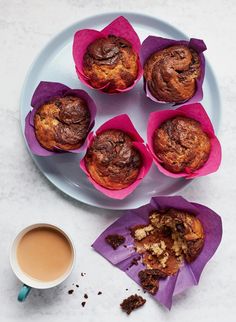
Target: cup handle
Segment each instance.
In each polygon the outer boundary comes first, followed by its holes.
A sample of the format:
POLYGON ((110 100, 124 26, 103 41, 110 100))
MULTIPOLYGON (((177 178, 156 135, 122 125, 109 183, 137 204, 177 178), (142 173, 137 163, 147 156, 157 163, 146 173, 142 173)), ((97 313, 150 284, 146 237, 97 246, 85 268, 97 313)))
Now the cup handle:
POLYGON ((21 302, 25 301, 25 300, 27 297, 31 289, 32 288, 26 285, 24 283, 20 290, 18 296, 18 301, 21 302))

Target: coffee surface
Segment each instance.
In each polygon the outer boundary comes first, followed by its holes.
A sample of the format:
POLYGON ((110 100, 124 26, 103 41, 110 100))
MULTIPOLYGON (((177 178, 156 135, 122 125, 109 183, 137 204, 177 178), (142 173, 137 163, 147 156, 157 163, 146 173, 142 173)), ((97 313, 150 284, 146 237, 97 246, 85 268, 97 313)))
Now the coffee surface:
POLYGON ((63 275, 71 265, 73 258, 72 248, 66 237, 61 233, 55 229, 47 227, 41 227, 30 230, 23 236, 18 245, 17 252, 17 257, 19 265, 22 271, 31 277, 41 281, 47 282, 55 280, 63 275))

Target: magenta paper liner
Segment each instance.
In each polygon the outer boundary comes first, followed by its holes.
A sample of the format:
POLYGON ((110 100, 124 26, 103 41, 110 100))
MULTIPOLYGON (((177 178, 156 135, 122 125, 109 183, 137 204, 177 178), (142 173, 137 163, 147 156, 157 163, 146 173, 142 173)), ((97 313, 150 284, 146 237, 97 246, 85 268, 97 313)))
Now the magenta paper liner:
POLYGON ((138 274, 140 270, 144 269, 144 265, 139 260, 138 265, 131 266, 132 259, 140 256, 134 249, 134 242, 129 229, 134 226, 148 223, 148 217, 151 211, 156 210, 163 210, 173 208, 186 211, 196 215, 203 225, 205 233, 205 243, 201 253, 195 261, 190 264, 184 263, 178 273, 164 280, 160 280, 159 289, 154 298, 167 308, 171 310, 173 296, 180 293, 193 286, 198 284, 202 272, 204 267, 214 254, 221 241, 222 235, 222 222, 220 216, 210 209, 205 206, 195 203, 189 202, 180 196, 166 197, 153 197, 149 203, 137 209, 125 211, 123 216, 116 221, 101 234, 92 245, 94 249, 114 265, 122 270, 136 282, 140 285, 138 274), (105 242, 105 237, 111 234, 120 234, 126 238, 125 243, 115 250, 105 242))
POLYGON ((78 149, 66 151, 64 151, 58 148, 58 151, 50 151, 42 147, 39 143, 35 135, 34 124, 34 117, 38 109, 45 103, 56 97, 62 97, 70 95, 76 96, 82 98, 86 102, 89 109, 91 118, 89 127, 89 131, 92 129, 95 123, 96 109, 95 103, 92 99, 84 90, 76 89, 72 89, 61 83, 41 81, 37 87, 32 97, 31 104, 33 108, 27 115, 25 119, 25 137, 29 147, 32 153, 39 156, 49 156, 54 155, 60 153, 66 153, 70 152, 75 153, 79 153, 86 148, 86 139, 82 146, 78 149))
POLYGON ((217 171, 220 165, 222 156, 220 143, 215 134, 213 126, 203 106, 199 103, 194 103, 196 104, 191 104, 182 106, 174 110, 166 110, 158 111, 151 113, 149 118, 147 130, 147 145, 153 157, 154 162, 158 168, 160 172, 170 177, 176 178, 185 177, 186 179, 190 179, 202 176, 204 176, 217 171), (160 127, 163 122, 177 116, 183 116, 191 118, 198 121, 201 125, 204 132, 209 136, 211 144, 211 149, 209 157, 206 163, 202 167, 195 171, 191 173, 186 168, 186 172, 177 173, 173 173, 169 171, 162 166, 162 161, 158 159, 154 151, 153 144, 153 136, 156 129, 160 127))
POLYGON ((104 194, 111 198, 118 199, 123 199, 133 192, 137 186, 141 183, 141 180, 145 177, 148 172, 150 168, 152 163, 152 159, 151 155, 143 143, 143 140, 136 130, 130 119, 127 114, 122 114, 111 119, 106 122, 97 130, 95 135, 91 132, 88 137, 88 142, 87 147, 91 146, 95 136, 105 131, 111 129, 115 129, 123 131, 128 134, 133 138, 133 145, 140 153, 142 157, 143 164, 140 170, 136 181, 126 188, 118 190, 107 189, 101 186, 94 181, 87 170, 84 158, 80 161, 80 166, 87 176, 89 181, 93 184, 95 188, 104 194))
POLYGON ((144 88, 147 97, 156 102, 162 104, 168 103, 174 105, 181 105, 185 104, 194 103, 201 101, 203 97, 203 92, 202 85, 204 80, 205 70, 205 59, 203 53, 207 48, 203 40, 192 38, 188 41, 182 40, 176 40, 159 37, 153 36, 148 36, 143 42, 141 47, 140 56, 141 62, 143 67, 148 58, 154 53, 164 49, 171 46, 178 45, 184 45, 189 47, 196 51, 199 55, 201 68, 201 73, 200 77, 196 81, 196 91, 194 95, 190 99, 183 102, 173 103, 158 100, 153 96, 149 90, 145 80, 144 81, 144 88))
MULTIPOLYGON (((96 39, 106 37, 110 35, 114 35, 118 37, 122 37, 130 42, 134 51, 136 52, 138 56, 141 48, 141 44, 139 38, 137 34, 130 23, 122 15, 113 21, 102 30, 100 31, 89 29, 83 29, 76 32, 74 36, 73 49, 73 56, 75 64, 76 71, 79 78, 81 82, 90 88, 93 88, 89 82, 89 78, 84 74, 83 69, 83 58, 89 44, 95 41, 96 39)), ((123 90, 117 89, 116 93, 128 91, 133 88, 142 76, 143 72, 141 64, 139 60, 139 70, 138 75, 136 79, 132 85, 123 90)), ((109 86, 109 82, 108 84, 100 88, 95 89, 102 91, 109 86)))

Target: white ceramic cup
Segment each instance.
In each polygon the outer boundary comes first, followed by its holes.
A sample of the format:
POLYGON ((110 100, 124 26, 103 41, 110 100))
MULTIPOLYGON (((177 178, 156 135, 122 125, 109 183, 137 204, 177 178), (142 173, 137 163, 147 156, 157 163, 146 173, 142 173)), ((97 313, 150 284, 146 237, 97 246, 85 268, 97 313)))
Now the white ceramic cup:
POLYGON ((15 274, 23 283, 23 285, 19 292, 18 296, 18 300, 21 302, 25 300, 31 289, 32 288, 42 289, 46 289, 54 287, 58 285, 64 281, 68 277, 72 271, 75 263, 75 259, 76 255, 75 248, 71 238, 68 235, 63 229, 51 224, 45 223, 38 223, 29 226, 20 231, 13 241, 10 251, 10 262, 12 269, 15 274), (70 265, 65 273, 61 276, 55 280, 49 281, 41 281, 34 278, 23 272, 18 262, 17 257, 17 249, 20 241, 25 234, 30 231, 36 228, 40 228, 41 227, 46 227, 51 228, 61 233, 68 241, 71 247, 72 253, 72 260, 70 265))

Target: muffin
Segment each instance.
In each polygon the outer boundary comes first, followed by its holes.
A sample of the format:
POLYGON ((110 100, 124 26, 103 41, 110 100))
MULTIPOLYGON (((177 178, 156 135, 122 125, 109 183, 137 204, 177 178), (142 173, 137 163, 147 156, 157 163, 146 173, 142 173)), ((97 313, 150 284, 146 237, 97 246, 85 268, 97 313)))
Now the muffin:
POLYGON ((34 117, 34 126, 36 138, 42 147, 48 150, 53 151, 58 149, 65 150, 71 150, 80 148, 84 142, 89 131, 90 119, 90 113, 86 102, 81 98, 74 96, 66 96, 64 97, 58 97, 53 99, 39 107, 34 117))
POLYGON ((196 80, 200 78, 201 72, 201 67, 199 55, 195 50, 184 45, 175 45, 156 52, 147 59, 144 65, 144 78, 152 95, 159 101, 174 103, 182 102, 188 100, 193 97, 196 91, 196 80))
POLYGON ((104 91, 111 93, 116 91, 125 89, 131 86, 137 78, 139 70, 139 66, 138 64, 139 60, 138 56, 132 48, 131 43, 123 38, 111 35, 109 36, 97 39, 88 46, 83 58, 83 71, 89 81, 91 86, 98 89, 104 87, 104 91))
POLYGON ((162 163, 162 166, 169 171, 174 173, 187 172, 193 172, 201 167, 205 164, 209 157, 211 149, 211 144, 210 139, 207 134, 203 131, 200 123, 193 119, 181 116, 177 116, 164 122, 155 131, 153 137, 153 145, 154 153, 162 163))
POLYGON ((134 148, 132 144, 133 142, 132 138, 127 134, 120 130, 110 129, 112 130, 107 130, 97 135, 91 145, 88 149, 85 158, 85 163, 87 170, 94 181, 107 189, 116 190, 124 189, 134 183, 138 176, 140 169, 142 166, 142 159, 138 150, 134 148))
MULTIPOLYGON (((172 208, 162 211, 154 211, 149 214, 149 221, 147 225, 138 226, 131 229, 131 233, 135 241, 135 247, 138 253, 142 254, 143 262, 147 269, 154 269, 159 271, 168 276, 176 274, 185 260, 188 264, 194 262, 201 252, 203 248, 205 239, 204 230, 201 222, 196 216, 188 212, 172 208)), ((157 274, 161 277, 161 273, 157 274)))

